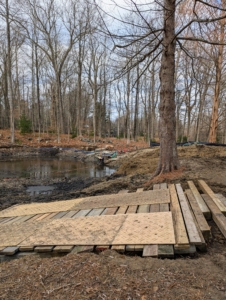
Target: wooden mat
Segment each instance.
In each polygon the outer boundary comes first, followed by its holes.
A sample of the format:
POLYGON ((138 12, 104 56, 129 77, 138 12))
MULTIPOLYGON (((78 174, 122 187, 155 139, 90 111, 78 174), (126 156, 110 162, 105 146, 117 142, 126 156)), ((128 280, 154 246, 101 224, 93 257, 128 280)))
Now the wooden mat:
POLYGON ((128 215, 128 217, 122 226, 112 243, 118 245, 123 244, 138 244, 142 245, 149 244, 175 244, 175 240, 173 224, 172 216, 171 212, 157 212, 159 213, 141 214, 134 214, 128 215))
POLYGON ((20 216, 40 214, 73 210, 100 208, 121 206, 138 205, 151 204, 155 204, 170 203, 170 198, 168 190, 154 190, 150 191, 146 191, 141 193, 115 194, 98 196, 68 200, 46 203, 36 203, 20 205, 4 210, 0 212, 0 217, 7 217, 20 216))
POLYGON ((30 236, 35 234, 35 232, 40 230, 45 223, 43 222, 39 222, 31 223, 33 222, 29 223, 28 222, 25 226, 25 223, 7 225, 2 224, 0 227, 0 247, 15 246, 19 244, 24 240, 30 236))
POLYGON ((143 214, 129 215, 122 215, 87 217, 83 217, 76 219, 54 220, 48 223, 45 223, 42 228, 21 242, 20 245, 32 245, 36 246, 41 245, 103 245, 148 244, 174 244, 175 242, 174 232, 171 212, 166 212, 162 213, 143 214))
POLYGON ((47 203, 35 203, 20 205, 15 206, 7 209, 0 212, 0 217, 8 217, 19 216, 48 213, 54 212, 58 212, 72 210, 71 208, 76 204, 83 200, 83 198, 79 198, 81 199, 66 200, 62 201, 58 201, 47 203))
POLYGON ((82 209, 99 208, 112 207, 123 206, 136 205, 155 204, 170 203, 170 197, 169 192, 166 188, 165 190, 156 190, 146 191, 139 193, 112 194, 110 195, 96 196, 84 198, 83 199, 82 201, 74 205, 72 209, 75 210, 82 209))

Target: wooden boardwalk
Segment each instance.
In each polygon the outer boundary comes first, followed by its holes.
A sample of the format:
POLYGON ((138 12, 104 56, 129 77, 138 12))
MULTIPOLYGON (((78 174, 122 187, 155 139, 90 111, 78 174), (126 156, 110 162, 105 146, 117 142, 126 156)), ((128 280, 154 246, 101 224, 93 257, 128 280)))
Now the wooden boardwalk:
POLYGON ((204 181, 200 180, 197 188, 191 180, 187 183, 187 188, 184 192, 180 184, 155 184, 152 191, 145 191, 138 189, 136 193, 129 193, 125 190, 115 195, 97 196, 79 199, 49 203, 18 205, 7 209, 0 212, 0 261, 10 256, 20 257, 26 254, 43 253, 50 256, 63 254, 71 252, 78 253, 90 251, 102 251, 110 248, 122 253, 134 252, 141 253, 143 257, 165 257, 172 258, 176 255, 192 255, 198 250, 207 251, 207 244, 210 234, 210 228, 207 222, 211 217, 226 238, 226 205, 226 200, 223 195, 215 194, 204 181))

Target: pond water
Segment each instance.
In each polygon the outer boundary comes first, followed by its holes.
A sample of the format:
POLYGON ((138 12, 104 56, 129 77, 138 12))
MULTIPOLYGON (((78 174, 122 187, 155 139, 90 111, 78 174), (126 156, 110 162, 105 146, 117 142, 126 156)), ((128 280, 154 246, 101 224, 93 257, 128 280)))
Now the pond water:
POLYGON ((85 163, 78 161, 72 158, 67 159, 55 158, 25 158, 27 159, 14 160, 16 159, 5 161, 0 161, 0 179, 7 178, 23 178, 44 179, 65 178, 76 177, 76 176, 85 178, 89 177, 96 178, 100 178, 114 173, 115 169, 104 166, 102 167, 92 163, 85 163))

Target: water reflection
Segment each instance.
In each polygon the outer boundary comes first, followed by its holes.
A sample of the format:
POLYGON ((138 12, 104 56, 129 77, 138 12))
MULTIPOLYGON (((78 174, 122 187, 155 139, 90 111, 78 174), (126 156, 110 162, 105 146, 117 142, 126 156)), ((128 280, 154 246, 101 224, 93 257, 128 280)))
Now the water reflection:
POLYGON ((91 177, 98 178, 103 177, 107 175, 111 175, 115 170, 106 166, 103 167, 97 166, 91 163, 85 163, 71 159, 44 158, 28 158, 30 159, 16 160, 4 161, 0 161, 0 178, 13 178, 17 177, 40 179, 46 179, 67 177, 68 178, 76 176, 83 177, 91 177))

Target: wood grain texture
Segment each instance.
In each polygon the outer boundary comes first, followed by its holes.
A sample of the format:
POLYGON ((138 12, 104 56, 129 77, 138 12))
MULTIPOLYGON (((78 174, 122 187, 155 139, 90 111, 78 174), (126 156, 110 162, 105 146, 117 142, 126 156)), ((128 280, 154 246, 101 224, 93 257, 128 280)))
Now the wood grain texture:
POLYGON ((222 212, 221 212, 219 208, 213 200, 209 195, 202 195, 202 196, 209 208, 212 214, 212 217, 214 221, 226 239, 226 218, 222 212))
POLYGON ((145 245, 143 249, 143 251, 142 256, 145 257, 158 257, 158 245, 145 245))
POLYGON ((125 245, 113 245, 111 248, 111 249, 116 251, 120 253, 124 253, 125 251, 125 245))
POLYGON ((211 220, 211 214, 209 209, 205 202, 201 196, 198 190, 193 182, 194 181, 187 181, 188 185, 190 189, 193 194, 194 197, 198 204, 200 209, 207 220, 211 220))
POLYGON ((178 199, 176 190, 174 184, 169 184, 168 188, 169 188, 171 198, 170 209, 172 213, 173 218, 175 235, 176 243, 175 247, 182 248, 186 248, 190 247, 190 246, 186 230, 182 214, 180 206, 178 199))
POLYGON ((198 230, 195 223, 194 222, 193 217, 188 204, 186 197, 180 184, 176 184, 176 188, 178 196, 178 197, 181 207, 182 212, 188 235, 190 243, 196 245, 201 245, 202 243, 198 230))
POLYGON ((185 190, 186 194, 195 217, 198 225, 203 236, 206 242, 207 240, 208 242, 210 235, 210 228, 202 212, 198 203, 193 195, 192 191, 188 189, 189 190, 185 190))
POLYGON ((19 248, 15 246, 11 247, 9 247, 3 248, 5 249, 1 251, 1 254, 4 255, 9 255, 9 256, 13 255, 19 251, 19 248))
POLYGON ((200 188, 203 192, 204 193, 210 196, 213 201, 218 207, 221 212, 225 215, 226 215, 226 208, 223 204, 215 194, 212 190, 206 183, 204 180, 198 180, 198 185, 199 183, 200 188))
POLYGON ((222 203, 225 207, 226 205, 226 197, 225 197, 221 194, 215 194, 222 203))

